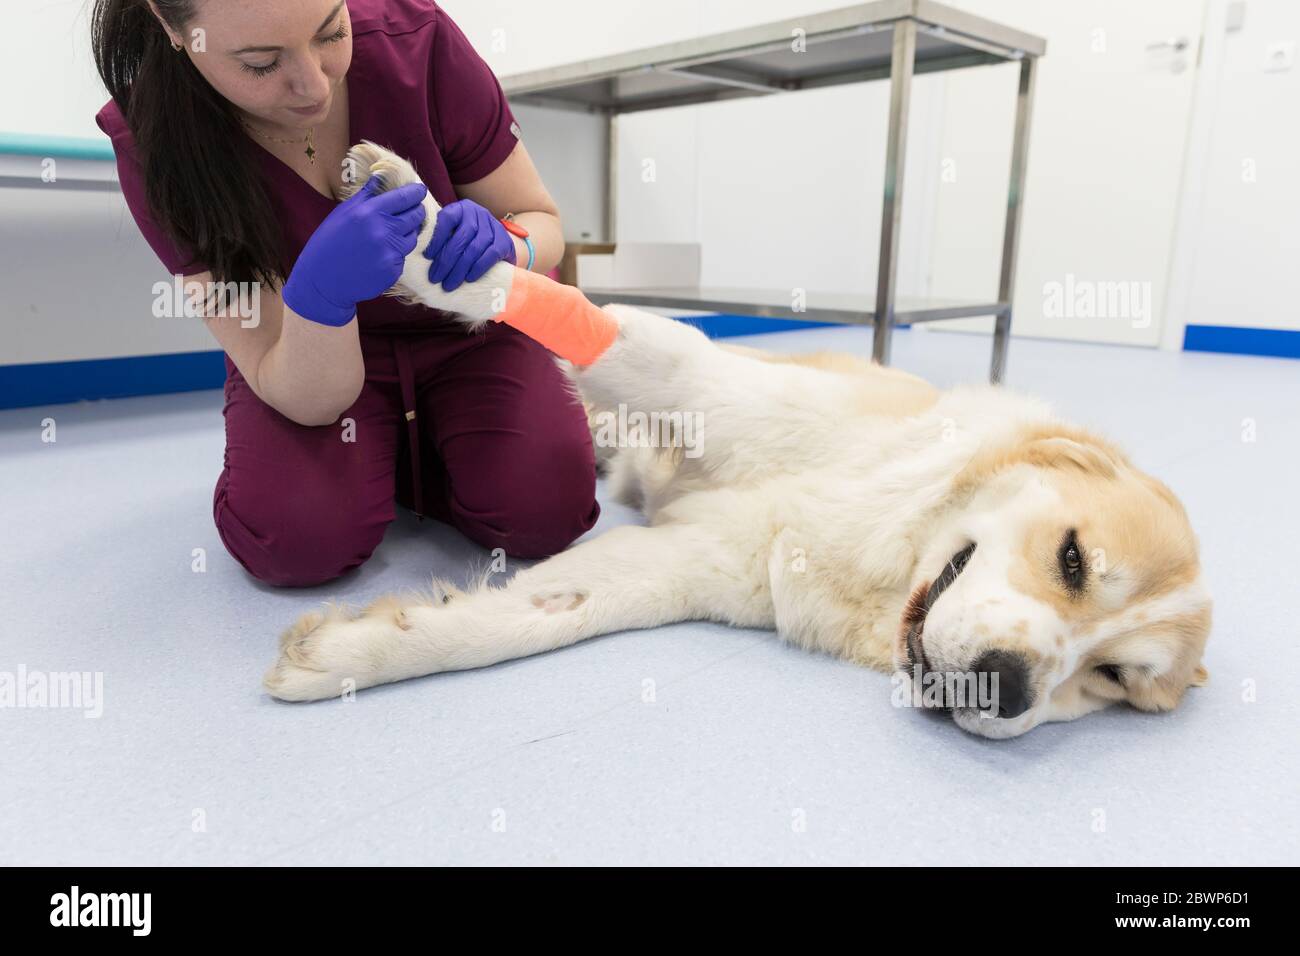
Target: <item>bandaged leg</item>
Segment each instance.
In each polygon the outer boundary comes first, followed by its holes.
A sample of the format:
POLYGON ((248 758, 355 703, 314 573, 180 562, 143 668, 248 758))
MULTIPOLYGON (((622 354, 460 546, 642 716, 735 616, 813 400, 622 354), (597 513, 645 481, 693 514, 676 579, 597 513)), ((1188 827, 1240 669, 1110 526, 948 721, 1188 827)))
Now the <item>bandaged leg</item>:
POLYGON ((619 326, 617 320, 586 299, 579 289, 555 282, 544 276, 515 268, 504 308, 492 318, 516 328, 557 355, 579 366, 590 366, 605 352, 617 337, 619 326))
POLYGON ((495 263, 478 281, 464 283, 451 293, 427 279, 428 262, 417 251, 408 256, 406 269, 394 293, 406 299, 458 314, 470 327, 477 327, 484 320, 502 322, 524 333, 560 357, 582 367, 592 365, 618 337, 619 320, 590 302, 577 288, 558 283, 540 274, 529 272, 504 262, 495 263))
MULTIPOLYGON (((542 275, 522 270, 505 261, 494 264, 478 281, 463 283, 451 292, 428 280, 429 261, 421 254, 433 237, 440 207, 431 194, 423 199, 426 215, 415 249, 407 256, 401 276, 388 294, 406 301, 457 314, 472 329, 489 320, 505 322, 577 366, 591 366, 618 337, 619 321, 587 300, 578 289, 554 282, 542 275)), ((354 173, 338 192, 341 199, 351 196, 371 175, 381 178, 381 192, 420 179, 409 162, 367 140, 349 149, 346 161, 354 173)))

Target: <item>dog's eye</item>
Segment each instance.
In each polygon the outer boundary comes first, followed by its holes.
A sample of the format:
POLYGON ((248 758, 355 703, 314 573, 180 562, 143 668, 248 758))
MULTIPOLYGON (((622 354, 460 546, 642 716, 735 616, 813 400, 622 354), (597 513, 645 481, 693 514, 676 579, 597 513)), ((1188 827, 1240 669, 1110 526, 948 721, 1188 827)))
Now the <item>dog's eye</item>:
POLYGON ((1095 672, 1102 676, 1111 682, 1119 686, 1124 686, 1121 669, 1118 665, 1109 664, 1095 666, 1095 672))
POLYGON ((1067 589, 1076 593, 1080 592, 1083 588, 1085 577, 1085 570, 1082 559, 1082 555, 1075 530, 1071 529, 1066 535, 1061 544, 1058 555, 1059 569, 1064 583, 1067 589))

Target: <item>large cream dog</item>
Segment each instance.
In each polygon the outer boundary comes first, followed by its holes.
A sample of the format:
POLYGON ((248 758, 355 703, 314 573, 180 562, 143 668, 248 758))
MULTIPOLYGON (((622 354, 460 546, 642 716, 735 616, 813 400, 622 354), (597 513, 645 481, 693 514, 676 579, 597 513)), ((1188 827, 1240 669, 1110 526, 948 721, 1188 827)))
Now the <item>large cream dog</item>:
MULTIPOLYGON (((647 526, 618 527, 515 574, 503 584, 464 590, 435 580, 433 596, 384 597, 357 614, 339 607, 306 615, 287 631, 264 686, 277 698, 303 701, 436 672, 476 668, 569 645, 596 635, 693 619, 775 630, 784 640, 898 675, 899 700, 947 709, 959 727, 987 737, 1014 737, 1045 721, 1069 720, 1121 701, 1144 710, 1168 710, 1207 675, 1200 662, 1210 628, 1211 601, 1202 583, 1195 537, 1178 499, 1103 439, 1057 419, 1045 404, 996 386, 963 386, 942 393, 913 376, 838 354, 783 358, 752 350, 720 347, 686 324, 625 306, 608 306, 618 325, 617 339, 595 362, 570 372, 590 412, 614 493, 644 509, 647 526), (968 699, 955 675, 991 680, 995 698, 968 699), (608 426, 626 422, 621 447, 607 447, 608 426), (642 447, 667 436, 677 448, 642 447)), ((507 264, 451 294, 428 284, 422 250, 432 232, 437 207, 430 197, 425 233, 395 293, 466 315, 471 328, 492 314, 493 287, 510 282, 507 264)), ((417 179, 408 163, 366 143, 349 154, 361 171, 381 174, 388 188, 417 179)))

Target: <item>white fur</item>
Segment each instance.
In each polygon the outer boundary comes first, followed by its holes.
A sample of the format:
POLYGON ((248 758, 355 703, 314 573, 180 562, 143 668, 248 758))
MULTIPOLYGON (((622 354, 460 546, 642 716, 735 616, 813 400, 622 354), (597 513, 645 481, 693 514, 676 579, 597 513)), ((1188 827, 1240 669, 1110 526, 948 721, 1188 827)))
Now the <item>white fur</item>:
MULTIPOLYGON (((436 230, 437 215, 441 207, 430 191, 422 202, 426 213, 415 251, 407 258, 402 275, 389 294, 408 301, 419 302, 432 308, 459 313, 472 328, 503 310, 512 285, 515 268, 508 263, 500 262, 493 266, 476 282, 463 284, 452 293, 445 292, 441 284, 430 283, 427 276, 430 263, 423 255, 436 230)), ((381 176, 385 190, 420 181, 414 169, 407 161, 367 141, 352 147, 344 164, 352 173, 340 191, 340 198, 348 198, 373 175, 381 176)))
MULTIPOLYGON (((1025 521, 1059 506, 1058 494, 1033 468, 1013 468, 965 503, 952 500, 953 479, 980 449, 1011 439, 1027 426, 1054 421, 1046 404, 994 387, 958 387, 913 417, 851 411, 876 381, 800 365, 768 362, 720 348, 694 328, 628 306, 608 306, 620 325, 617 340, 593 365, 571 373, 589 407, 700 414, 704 422, 704 454, 694 458, 641 448, 608 449, 621 498, 643 505, 648 526, 616 528, 514 575, 507 583, 421 600, 383 599, 361 616, 337 612, 307 617, 283 636, 281 656, 265 679, 272 694, 286 700, 316 700, 358 688, 444 671, 474 668, 566 646, 596 635, 693 619, 774 629, 787 641, 885 670, 901 665, 900 619, 911 591, 934 578, 965 541, 980 542, 968 568, 935 604, 925 625, 926 651, 942 666, 961 668, 1024 622, 1026 645, 1045 661, 1037 704, 1016 720, 988 719, 959 711, 953 715, 962 728, 991 737, 1013 736, 1045 720, 1066 719, 1107 703, 1077 692, 1057 699, 1050 690, 1068 681, 1087 644, 1055 649, 1065 627, 1052 608, 1013 589, 1007 568, 1025 521)), ((429 288, 418 248, 401 288, 426 303, 481 319, 485 311, 482 282, 449 294, 429 288)), ((383 156, 404 177, 415 176, 399 159, 383 156)), ((488 292, 508 283, 493 271, 488 292)), ((1095 644, 1110 632, 1083 636, 1095 644)))

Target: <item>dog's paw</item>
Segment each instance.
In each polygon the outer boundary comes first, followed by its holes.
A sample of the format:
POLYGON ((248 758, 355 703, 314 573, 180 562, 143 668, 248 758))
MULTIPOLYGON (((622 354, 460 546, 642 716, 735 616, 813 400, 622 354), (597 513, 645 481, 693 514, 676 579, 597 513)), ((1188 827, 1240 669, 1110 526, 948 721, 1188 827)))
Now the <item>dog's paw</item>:
POLYGON ((387 595, 374 600, 359 614, 341 605, 331 604, 326 611, 305 614, 279 637, 279 657, 264 677, 263 685, 272 696, 289 701, 305 701, 344 696, 364 688, 422 673, 434 673, 438 668, 427 663, 427 656, 413 650, 416 637, 426 637, 441 610, 465 598, 465 593, 449 583, 435 578, 428 589, 411 595, 387 595))
POLYGON ((272 696, 289 701, 306 701, 341 696, 366 684, 364 670, 349 650, 357 640, 354 624, 356 620, 345 608, 333 607, 327 612, 313 612, 304 615, 280 635, 278 659, 264 677, 263 685, 272 696))
POLYGON ((371 178, 377 176, 380 181, 377 192, 386 192, 404 185, 422 181, 411 164, 394 153, 370 141, 363 141, 349 148, 343 164, 342 184, 338 191, 338 198, 344 200, 351 197, 371 178))
MULTIPOLYGON (((424 251, 433 239, 441 207, 430 191, 423 201, 426 214, 415 248, 408 256, 399 280, 385 293, 407 304, 422 305, 450 313, 471 332, 478 331, 504 307, 512 280, 513 267, 506 263, 499 263, 477 282, 465 283, 448 293, 440 283, 432 283, 427 279, 431 262, 424 257, 424 251)), ((344 164, 343 184, 338 195, 343 200, 354 194, 373 176, 380 180, 377 192, 384 192, 423 180, 407 160, 370 141, 362 141, 349 149, 344 164)))

